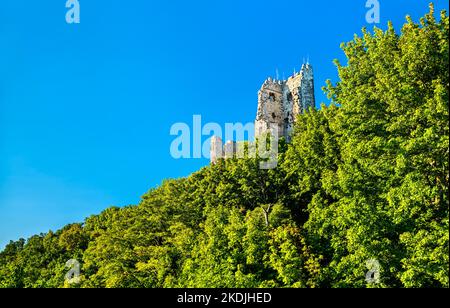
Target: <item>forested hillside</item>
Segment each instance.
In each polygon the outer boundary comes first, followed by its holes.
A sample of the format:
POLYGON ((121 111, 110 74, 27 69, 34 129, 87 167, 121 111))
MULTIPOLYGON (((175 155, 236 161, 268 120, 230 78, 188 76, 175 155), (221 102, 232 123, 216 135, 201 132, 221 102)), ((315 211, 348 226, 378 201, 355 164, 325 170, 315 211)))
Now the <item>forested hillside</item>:
POLYGON ((449 121, 449 21, 447 13, 435 14, 432 9, 418 24, 408 18, 402 29, 366 31, 341 47, 349 61, 343 65, 336 63, 340 80, 335 84, 330 83, 324 88, 332 103, 299 117, 292 142, 280 144, 279 166, 273 170, 260 170, 258 159, 237 159, 218 162, 182 179, 165 181, 161 186, 144 195, 139 205, 122 208, 110 208, 80 224, 68 225, 61 230, 10 243, 0 255, 0 287, 347 287, 449 287, 449 121), (81 279, 79 284, 68 284, 64 278, 68 270, 65 265, 72 258, 81 262, 81 279), (368 284, 366 278, 368 260, 379 261, 379 283, 368 284))

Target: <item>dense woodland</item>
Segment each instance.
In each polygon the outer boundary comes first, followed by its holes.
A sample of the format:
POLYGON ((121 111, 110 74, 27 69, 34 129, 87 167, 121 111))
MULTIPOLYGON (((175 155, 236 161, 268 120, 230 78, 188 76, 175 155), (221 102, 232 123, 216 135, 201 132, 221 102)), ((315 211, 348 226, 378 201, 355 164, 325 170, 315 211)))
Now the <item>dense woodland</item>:
POLYGON ((449 71, 449 19, 446 12, 436 13, 431 11, 417 23, 408 18, 404 26, 396 31, 391 24, 385 32, 379 29, 366 31, 341 47, 349 61, 344 65, 336 62, 340 80, 324 87, 332 104, 298 117, 292 143, 281 142, 279 164, 275 170, 260 170, 258 159, 232 159, 208 166, 186 178, 166 181, 143 196, 140 204, 123 208, 110 208, 77 224, 68 225, 61 230, 10 243, 0 254, 0 287, 105 287, 109 288, 209 287, 449 287, 449 71), (64 278, 68 270, 65 265, 70 258, 81 262, 81 279, 79 284, 69 284, 64 278), (379 283, 369 283, 366 278, 368 260, 379 260, 379 283))

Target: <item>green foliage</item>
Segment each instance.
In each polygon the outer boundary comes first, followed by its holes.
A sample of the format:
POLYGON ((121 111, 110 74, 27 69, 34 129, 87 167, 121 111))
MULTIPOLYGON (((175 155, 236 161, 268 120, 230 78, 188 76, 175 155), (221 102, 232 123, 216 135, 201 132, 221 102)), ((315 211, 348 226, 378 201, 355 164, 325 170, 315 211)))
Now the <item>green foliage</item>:
POLYGON ((238 159, 222 160, 183 179, 166 181, 159 187, 144 195, 139 205, 122 208, 110 208, 80 224, 69 225, 55 233, 51 232, 9 243, 0 255, 0 288, 103 287, 114 288, 209 287, 449 287, 449 209, 448 190, 449 174, 448 55, 449 19, 444 11, 436 21, 432 6, 430 12, 417 25, 409 18, 399 34, 390 23, 386 32, 376 28, 372 33, 364 29, 361 36, 342 46, 348 60, 345 66, 337 63, 340 80, 335 85, 329 81, 325 90, 333 103, 328 107, 323 105, 320 111, 312 110, 298 118, 291 144, 281 142, 278 169, 261 171, 258 159, 238 159), (74 285, 65 281, 66 261, 77 259, 82 264, 80 282, 74 285), (380 263, 380 283, 371 285, 366 281, 367 261, 374 259, 380 263))

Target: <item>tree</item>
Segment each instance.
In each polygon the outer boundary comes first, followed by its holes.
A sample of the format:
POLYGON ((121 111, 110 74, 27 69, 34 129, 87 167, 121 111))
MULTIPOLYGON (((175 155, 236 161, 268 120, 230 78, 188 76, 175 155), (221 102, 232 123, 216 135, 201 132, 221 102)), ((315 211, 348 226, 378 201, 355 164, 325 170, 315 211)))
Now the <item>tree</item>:
POLYGON ((333 249, 333 259, 329 264, 334 274, 332 278, 337 286, 364 286, 364 281, 360 278, 365 268, 365 260, 377 258, 382 266, 382 286, 448 286, 448 246, 449 214, 448 191, 448 16, 442 11, 440 22, 435 21, 432 5, 429 13, 416 25, 409 17, 399 36, 390 23, 386 31, 375 28, 373 34, 365 30, 361 36, 342 46, 349 62, 346 67, 338 64, 340 80, 335 86, 328 82, 328 96, 340 107, 338 120, 334 124, 333 129, 338 135, 342 159, 336 176, 343 196, 336 202, 325 207, 332 208, 314 214, 310 219, 330 226, 330 234, 326 235, 333 249))

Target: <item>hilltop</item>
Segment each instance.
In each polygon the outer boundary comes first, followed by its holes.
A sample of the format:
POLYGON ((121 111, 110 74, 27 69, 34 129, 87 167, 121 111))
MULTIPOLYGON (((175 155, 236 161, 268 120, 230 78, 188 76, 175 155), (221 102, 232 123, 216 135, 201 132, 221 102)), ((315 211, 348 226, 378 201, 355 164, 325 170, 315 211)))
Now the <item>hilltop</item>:
POLYGON ((333 104, 297 116, 291 143, 280 142, 278 168, 271 170, 260 170, 258 158, 220 160, 186 178, 166 181, 143 196, 140 204, 123 208, 110 208, 86 219, 84 223, 68 225, 61 230, 12 242, 0 254, 0 287, 364 287, 449 287, 449 204, 448 195, 449 173, 449 71, 449 20, 446 11, 436 20, 432 9, 418 24, 408 18, 399 35, 390 24, 387 30, 366 31, 341 47, 349 60, 347 64, 336 63, 340 79, 335 85, 330 82, 324 88, 333 104), (65 280, 67 260, 79 260, 80 276, 76 283, 65 280))

